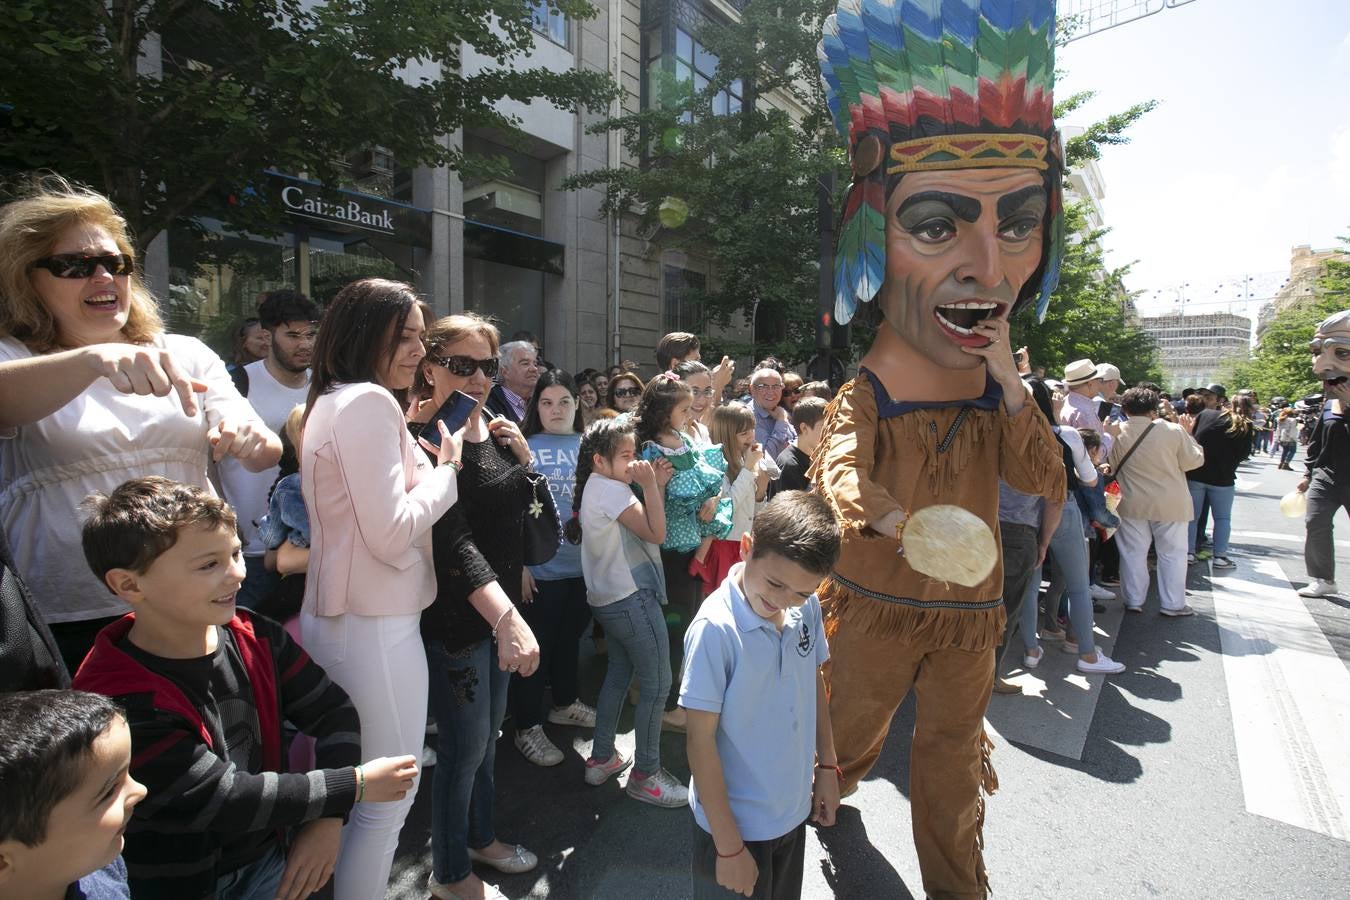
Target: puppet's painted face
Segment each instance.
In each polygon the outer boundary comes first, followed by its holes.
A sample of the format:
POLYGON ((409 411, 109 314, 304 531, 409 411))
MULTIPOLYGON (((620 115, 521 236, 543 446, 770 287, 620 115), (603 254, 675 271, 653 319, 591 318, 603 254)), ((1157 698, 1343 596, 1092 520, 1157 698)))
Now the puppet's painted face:
POLYGON ((1040 172, 1009 168, 936 171, 905 174, 889 197, 886 209, 886 272, 879 298, 887 326, 935 363, 950 369, 969 369, 983 364, 980 358, 963 352, 960 347, 983 344, 984 339, 970 333, 970 326, 985 318, 1007 316, 1024 285, 1042 262, 1043 226, 1048 200, 1040 172))
POLYGON ((1309 346, 1312 356, 1313 373, 1322 383, 1324 398, 1345 401, 1350 400, 1350 310, 1335 315, 1322 322, 1309 346))

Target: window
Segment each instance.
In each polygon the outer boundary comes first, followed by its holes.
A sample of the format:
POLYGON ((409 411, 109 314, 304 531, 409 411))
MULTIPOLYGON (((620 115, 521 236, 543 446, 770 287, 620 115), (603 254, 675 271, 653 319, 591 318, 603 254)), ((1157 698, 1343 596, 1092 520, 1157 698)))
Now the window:
POLYGON ((702 298, 706 288, 706 277, 702 274, 671 265, 663 265, 664 332, 685 331, 700 335, 704 329, 702 298))
MULTIPOLYGON (((690 84, 696 93, 705 90, 715 76, 719 61, 718 57, 714 55, 682 28, 677 28, 675 47, 675 79, 680 84, 690 84)), ((743 88, 741 79, 736 79, 712 98, 712 111, 714 115, 740 114, 742 108, 743 88)), ((687 112, 684 119, 687 123, 692 118, 687 112)))
POLYGON ((568 24, 566 16, 560 11, 549 6, 546 0, 532 0, 532 26, 533 30, 564 48, 568 48, 568 24))

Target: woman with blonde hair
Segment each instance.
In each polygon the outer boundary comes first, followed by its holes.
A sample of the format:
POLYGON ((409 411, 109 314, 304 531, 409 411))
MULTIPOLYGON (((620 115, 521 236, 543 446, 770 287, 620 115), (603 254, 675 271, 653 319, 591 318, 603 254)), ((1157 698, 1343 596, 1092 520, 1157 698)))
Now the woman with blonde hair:
POLYGON ((109 492, 128 479, 153 474, 212 490, 206 473, 211 462, 232 455, 251 471, 265 471, 280 459, 281 443, 236 390, 221 358, 195 338, 166 334, 154 301, 137 273, 127 223, 106 197, 54 175, 34 180, 0 211, 0 464, 0 525, 9 537, 17 562, 54 634, 69 669, 76 669, 100 629, 127 611, 127 607, 82 565, 80 504, 91 492, 109 492))

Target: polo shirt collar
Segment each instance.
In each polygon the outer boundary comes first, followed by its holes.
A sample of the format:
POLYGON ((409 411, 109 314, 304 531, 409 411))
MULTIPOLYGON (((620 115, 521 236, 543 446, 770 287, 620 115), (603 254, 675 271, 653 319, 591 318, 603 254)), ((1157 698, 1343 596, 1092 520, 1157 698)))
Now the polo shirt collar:
MULTIPOLYGON (((738 587, 736 581, 741 575, 745 566, 745 562, 739 562, 732 566, 724 583, 727 587, 729 603, 737 629, 744 634, 759 628, 766 628, 777 637, 778 631, 773 622, 758 615, 750 605, 748 600, 738 587)), ((783 631, 796 630, 802 615, 802 607, 791 607, 784 610, 783 631)))
POLYGON ((1003 398, 1003 389, 987 372, 984 392, 980 397, 969 399, 934 401, 897 401, 892 399, 877 376, 865 367, 859 370, 867 376, 873 388, 879 418, 890 418, 918 410, 972 407, 979 410, 992 411, 997 409, 1003 398))

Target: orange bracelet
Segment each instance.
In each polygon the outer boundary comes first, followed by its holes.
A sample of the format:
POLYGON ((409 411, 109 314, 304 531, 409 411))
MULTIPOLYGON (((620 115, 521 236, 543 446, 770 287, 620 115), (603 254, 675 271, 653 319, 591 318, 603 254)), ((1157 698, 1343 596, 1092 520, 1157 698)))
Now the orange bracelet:
POLYGON ((742 846, 735 852, 731 854, 722 854, 717 849, 715 843, 714 846, 715 854, 720 859, 724 859, 733 858, 739 855, 747 849, 746 845, 743 840, 742 846))
POLYGON ((825 769, 834 771, 839 781, 842 783, 844 776, 841 768, 837 765, 830 765, 817 763, 815 767, 818 769, 825 769))

